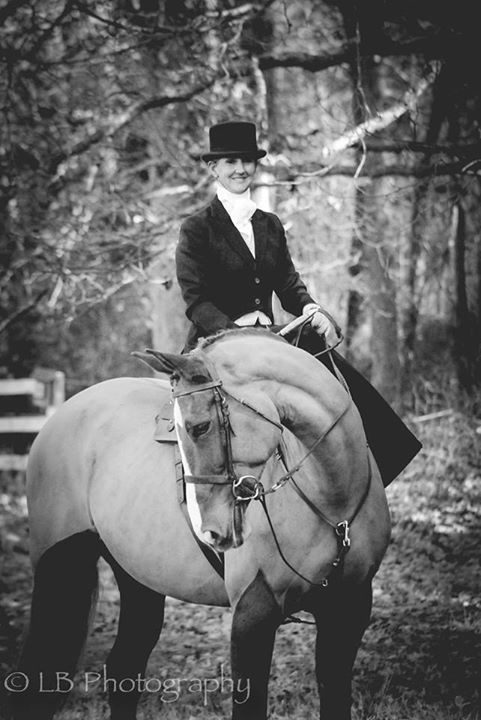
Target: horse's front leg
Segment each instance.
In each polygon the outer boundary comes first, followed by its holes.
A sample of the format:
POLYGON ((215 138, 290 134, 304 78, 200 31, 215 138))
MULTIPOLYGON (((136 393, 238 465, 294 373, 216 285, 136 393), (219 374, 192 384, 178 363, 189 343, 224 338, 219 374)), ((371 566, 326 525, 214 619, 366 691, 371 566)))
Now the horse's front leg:
POLYGON ((369 621, 372 601, 371 581, 367 581, 361 585, 336 584, 323 591, 311 609, 317 624, 316 659, 316 670, 320 699, 320 720, 350 720, 352 699, 351 695, 352 671, 357 652, 363 635, 369 621))
POLYGON ((231 637, 231 652, 233 687, 233 720, 265 720, 267 716, 268 684, 273 649, 276 631, 282 619, 278 604, 260 571, 255 579, 242 595, 234 606, 231 637))

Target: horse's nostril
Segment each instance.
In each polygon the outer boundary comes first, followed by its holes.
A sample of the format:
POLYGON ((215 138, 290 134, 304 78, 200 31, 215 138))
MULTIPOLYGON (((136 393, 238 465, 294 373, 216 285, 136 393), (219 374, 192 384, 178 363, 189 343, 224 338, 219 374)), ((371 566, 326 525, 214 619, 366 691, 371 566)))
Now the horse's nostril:
POLYGON ((206 543, 213 545, 214 545, 218 542, 220 538, 219 534, 213 531, 206 531, 203 533, 203 537, 206 543))

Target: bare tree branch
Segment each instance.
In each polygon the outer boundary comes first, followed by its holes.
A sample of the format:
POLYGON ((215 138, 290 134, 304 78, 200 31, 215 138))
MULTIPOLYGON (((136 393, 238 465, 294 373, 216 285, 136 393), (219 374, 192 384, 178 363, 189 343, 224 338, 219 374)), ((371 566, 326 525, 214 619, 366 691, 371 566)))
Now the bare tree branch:
POLYGON ((57 26, 71 13, 74 5, 74 0, 67 0, 63 9, 59 15, 52 22, 39 36, 34 44, 29 51, 27 57, 30 58, 35 57, 43 44, 52 34, 57 26))
MULTIPOLYGON (((368 137, 361 144, 361 141, 353 143, 352 147, 355 148, 362 146, 369 152, 381 153, 384 152, 397 154, 402 152, 425 153, 429 155, 442 154, 458 156, 471 157, 481 154, 481 143, 435 143, 415 141, 408 139, 390 140, 368 137)), ((281 142, 291 149, 299 149, 298 142, 304 140, 308 141, 311 137, 323 133, 323 129, 319 128, 302 134, 291 133, 287 136, 280 135, 281 142)))
POLYGON ((386 128, 407 112, 414 110, 418 99, 428 89, 435 77, 435 71, 433 68, 428 76, 422 79, 418 86, 415 90, 411 89, 406 93, 402 101, 381 112, 359 124, 353 129, 344 134, 323 149, 322 154, 325 157, 338 153, 362 141, 366 135, 370 135, 386 128))
MULTIPOLYGON (((223 10, 206 10, 201 17, 202 21, 209 20, 228 22, 236 21, 242 21, 265 11, 265 10, 277 0, 264 0, 263 2, 257 3, 246 3, 240 6, 234 8, 223 10)), ((190 21, 185 24, 173 25, 161 25, 157 24, 153 27, 149 27, 148 30, 136 25, 136 31, 143 33, 147 33, 150 38, 159 33, 163 35, 179 35, 187 33, 192 33, 194 29, 190 21)), ((115 29, 129 32, 133 31, 131 27, 120 22, 94 12, 86 3, 79 0, 73 0, 80 11, 85 14, 115 29)), ((198 32, 200 28, 198 22, 194 30, 198 32)))
POLYGON ((60 164, 70 157, 81 154, 104 139, 112 136, 145 112, 172 104, 186 102, 211 87, 214 83, 216 79, 215 77, 208 81, 177 95, 167 95, 140 101, 134 104, 127 110, 108 120, 105 124, 100 126, 93 132, 69 148, 59 153, 53 158, 49 169, 49 173, 53 174, 60 164))
POLYGON ((242 17, 247 17, 253 14, 263 13, 272 4, 277 0, 264 0, 264 2, 256 3, 246 3, 237 7, 224 10, 208 10, 203 14, 207 17, 218 18, 220 17, 224 20, 230 20, 242 17))
MULTIPOLYGON (((465 159, 455 162, 437 162, 427 166, 385 165, 374 167, 367 173, 361 175, 359 179, 366 178, 397 177, 404 177, 418 179, 433 177, 448 177, 456 175, 472 175, 481 178, 481 154, 480 157, 469 161, 465 159)), ((311 171, 304 171, 291 168, 286 172, 286 167, 270 169, 271 174, 280 179, 256 183, 256 187, 293 186, 303 184, 319 178, 338 176, 342 176, 354 178, 357 172, 357 165, 330 165, 320 167, 311 171)))
POLYGON ((22 307, 0 323, 0 334, 5 331, 8 327, 20 318, 28 313, 35 308, 47 293, 49 291, 45 289, 38 294, 33 301, 22 307))
MULTIPOLYGON (((259 56, 259 67, 264 70, 276 67, 298 67, 312 72, 316 72, 352 61, 356 50, 357 41, 355 38, 346 41, 338 51, 332 51, 316 54, 305 52, 288 52, 266 53, 259 56)), ((380 55, 381 57, 407 55, 421 53, 427 57, 433 59, 445 57, 449 47, 453 47, 457 39, 455 35, 439 34, 435 36, 416 38, 407 42, 396 42, 386 39, 366 49, 363 45, 359 50, 358 57, 365 58, 380 55)))
POLYGON ((335 66, 341 65, 350 61, 353 56, 353 47, 346 44, 343 48, 336 52, 327 52, 316 55, 306 52, 281 52, 269 54, 262 54, 259 58, 259 69, 264 70, 271 69, 277 67, 296 67, 313 72, 317 72, 335 66))
MULTIPOLYGON (((471 156, 481 156, 481 143, 459 144, 454 143, 436 144, 406 140, 400 141, 387 141, 373 138, 364 140, 367 151, 376 152, 400 153, 406 151, 417 153, 456 155, 471 156)), ((352 146, 356 147, 357 143, 352 146)))

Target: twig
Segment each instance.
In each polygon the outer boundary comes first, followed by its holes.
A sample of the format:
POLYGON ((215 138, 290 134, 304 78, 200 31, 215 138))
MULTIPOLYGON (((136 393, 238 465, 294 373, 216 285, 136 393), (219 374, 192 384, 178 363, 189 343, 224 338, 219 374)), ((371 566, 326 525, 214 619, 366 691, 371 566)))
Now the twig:
POLYGON ((45 289, 40 292, 32 302, 17 311, 0 323, 0 333, 4 332, 10 325, 21 317, 29 312, 34 309, 43 297, 47 294, 48 290, 45 289))
POLYGON ((407 91, 402 101, 368 119, 343 135, 322 149, 322 155, 325 157, 338 153, 362 141, 366 135, 372 134, 380 130, 385 129, 404 114, 413 110, 416 102, 419 98, 430 86, 435 75, 435 69, 432 69, 431 73, 420 82, 416 90, 411 89, 407 91))
POLYGON ((409 418, 414 422, 424 422, 450 416, 454 413, 452 409, 447 409, 445 410, 439 411, 419 416, 413 418, 409 418))

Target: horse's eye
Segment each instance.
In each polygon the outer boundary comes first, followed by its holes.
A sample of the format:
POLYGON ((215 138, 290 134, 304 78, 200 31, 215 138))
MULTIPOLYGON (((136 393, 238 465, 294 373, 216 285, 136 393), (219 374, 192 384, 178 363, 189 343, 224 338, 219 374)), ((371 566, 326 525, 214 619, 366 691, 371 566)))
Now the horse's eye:
POLYGON ((211 426, 211 421, 205 421, 192 426, 191 432, 193 437, 196 438, 206 434, 209 430, 211 426))

